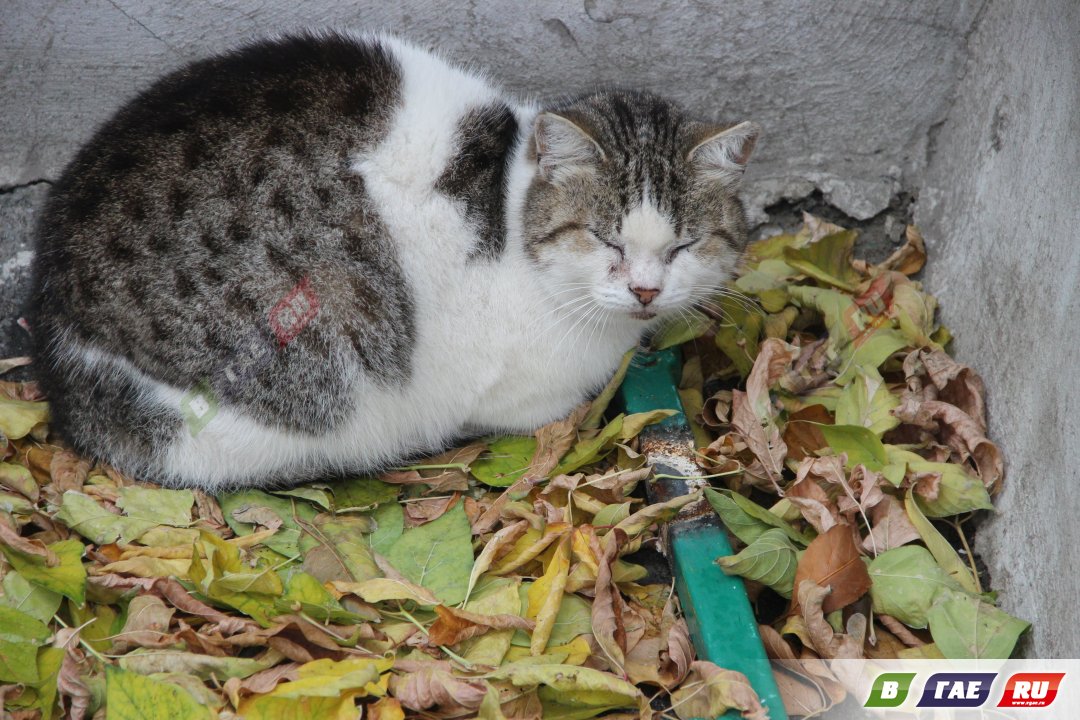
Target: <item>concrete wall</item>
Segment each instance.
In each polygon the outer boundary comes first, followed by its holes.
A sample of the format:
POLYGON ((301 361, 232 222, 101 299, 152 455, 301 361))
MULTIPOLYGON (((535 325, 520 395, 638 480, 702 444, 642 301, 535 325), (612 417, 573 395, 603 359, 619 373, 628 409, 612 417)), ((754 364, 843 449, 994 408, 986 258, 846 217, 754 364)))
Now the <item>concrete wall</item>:
POLYGON ((928 240, 930 257, 925 283, 941 299, 944 320, 957 336, 954 350, 960 359, 976 367, 988 385, 991 435, 1004 449, 1008 475, 995 518, 981 526, 977 541, 1006 609, 1034 623, 1028 652, 1031 657, 1080 657, 1080 627, 1074 621, 1080 589, 1080 430, 1080 248, 1077 237, 1080 226, 1080 4, 1074 0, 1041 0, 1029 3, 992 0, 967 41, 970 56, 953 105, 931 151, 916 216, 928 240))
POLYGON ((756 219, 765 221, 764 207, 784 197, 799 198, 816 189, 851 219, 867 219, 880 213, 900 191, 920 192, 917 213, 931 247, 928 287, 939 294, 961 358, 981 370, 990 389, 991 433, 1005 447, 1010 476, 999 504, 1001 518, 988 523, 978 537, 1007 609, 1036 622, 1029 655, 1080 655, 1080 626, 1070 621, 1080 582, 1068 559, 1076 553, 1079 500, 1071 488, 1080 468, 1080 381, 1070 367, 1077 356, 1080 265, 1072 228, 1080 219, 1080 56, 1080 4, 1075 0, 954 0, 748 0, 744 2, 649 0, 440 1, 240 0, 71 0, 61 3, 7 0, 0 12, 0 356, 18 349, 14 302, 24 278, 31 212, 80 142, 126 98, 169 68, 263 32, 316 24, 390 29, 486 68, 511 89, 543 97, 611 83, 663 91, 716 120, 756 119, 768 131, 747 182, 756 219))

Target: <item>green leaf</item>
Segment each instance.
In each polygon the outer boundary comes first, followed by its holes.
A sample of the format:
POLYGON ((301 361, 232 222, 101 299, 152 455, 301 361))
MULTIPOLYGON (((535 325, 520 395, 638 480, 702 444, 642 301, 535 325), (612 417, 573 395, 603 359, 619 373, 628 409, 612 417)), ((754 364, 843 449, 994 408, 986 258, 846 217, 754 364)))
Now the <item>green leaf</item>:
POLYGON ((726 574, 739 576, 759 582, 772 588, 785 598, 791 598, 796 568, 798 563, 798 550, 783 531, 776 529, 770 529, 765 531, 752 543, 737 554, 719 558, 717 562, 726 574))
POLYGON ((317 505, 324 510, 331 510, 333 503, 331 493, 321 488, 305 486, 301 486, 285 490, 274 490, 273 493, 280 496, 293 497, 298 498, 317 505))
POLYGON ((24 496, 16 493, 0 491, 0 511, 6 512, 17 515, 30 515, 37 511, 35 504, 24 496))
POLYGON ((2 580, 3 594, 0 598, 0 604, 19 610, 42 622, 48 622, 55 615, 62 601, 62 596, 50 590, 31 584, 20 574, 14 571, 9 571, 2 580))
POLYGON ((594 516, 591 524, 598 528, 604 528, 612 526, 625 519, 630 515, 631 502, 604 505, 594 516))
POLYGON ((366 508, 396 501, 400 491, 400 487, 369 477, 360 477, 335 483, 331 487, 334 498, 334 505, 338 512, 356 508, 366 508))
POLYGON ((166 525, 176 527, 186 527, 192 524, 191 509, 194 502, 194 494, 189 490, 179 490, 157 489, 134 486, 120 488, 117 506, 123 510, 128 517, 145 521, 154 525, 166 525))
POLYGON ((624 418, 619 437, 620 441, 627 442, 638 436, 646 426, 661 422, 669 417, 679 414, 679 409, 658 409, 650 411, 628 415, 624 418))
MULTIPOLYGON (((372 519, 366 516, 341 515, 337 516, 320 515, 313 524, 314 534, 304 536, 300 544, 304 557, 304 570, 324 582, 332 579, 362 581, 383 576, 375 562, 366 532, 370 529, 372 519), (328 563, 331 568, 316 572, 309 568, 310 563, 328 563)), ((397 508, 397 514, 401 514, 400 506, 395 502, 378 508, 397 508)), ((375 523, 382 522, 376 518, 375 523)), ((391 524, 387 521, 387 529, 391 524)))
POLYGON ((888 461, 884 446, 879 438, 869 428, 853 425, 831 425, 815 423, 822 433, 829 446, 838 454, 847 453, 847 466, 852 467, 861 464, 874 471, 880 471, 888 461))
POLYGON ((744 378, 748 376, 758 352, 764 321, 764 317, 760 310, 751 310, 740 302, 728 296, 723 296, 717 301, 720 306, 720 312, 727 321, 716 330, 714 341, 716 345, 733 363, 740 376, 744 378))
POLYGON ((340 624, 358 624, 363 621, 358 615, 345 610, 330 592, 314 577, 304 572, 296 571, 288 578, 284 595, 275 601, 275 608, 284 613, 300 611, 319 621, 340 624))
POLYGON ((38 648, 52 635, 47 625, 25 613, 8 607, 0 607, 0 681, 6 681, 34 685, 40 681, 36 659, 38 648))
POLYGON ((400 504, 396 502, 389 502, 379 506, 372 515, 377 527, 368 537, 371 548, 376 552, 385 556, 393 545, 404 532, 404 513, 400 504))
POLYGON ((866 331, 853 342, 842 350, 840 357, 840 365, 842 371, 835 381, 839 385, 846 385, 854 376, 858 368, 877 368, 892 354, 909 346, 904 336, 896 330, 888 327, 882 327, 872 330, 866 331))
POLYGON ((624 414, 619 414, 614 418, 594 437, 580 441, 562 458, 559 464, 551 473, 551 477, 561 474, 569 474, 586 465, 596 462, 608 454, 615 446, 622 435, 623 425, 626 418, 624 414))
POLYGON ((264 561, 257 562, 253 567, 241 558, 237 547, 204 530, 197 541, 188 576, 207 597, 236 609, 254 619, 265 627, 270 626, 273 613, 272 600, 283 592, 283 586, 279 577, 264 561))
POLYGON ((100 545, 119 541, 127 545, 158 524, 116 514, 107 510, 90 496, 70 489, 63 494, 61 506, 54 516, 69 528, 94 543, 100 545))
POLYGON ((86 572, 81 561, 84 548, 83 543, 76 539, 70 539, 50 544, 48 548, 59 558, 58 564, 52 567, 46 566, 41 558, 27 558, 5 546, 0 546, 11 565, 24 579, 37 586, 64 596, 81 606, 85 600, 86 572))
POLYGON ((868 569, 872 582, 870 591, 873 607, 876 612, 889 615, 914 628, 927 627, 929 610, 941 599, 952 597, 954 593, 962 591, 962 586, 938 565, 929 551, 918 545, 906 545, 883 552, 871 562, 868 569))
POLYGON ((692 309, 681 314, 679 318, 668 322, 651 338, 651 347, 656 350, 661 350, 676 346, 697 338, 706 333, 711 327, 714 321, 699 311, 692 309))
POLYGON ((409 580, 429 589, 447 605, 457 604, 465 598, 470 573, 474 560, 471 538, 472 531, 462 503, 458 502, 440 517, 426 524, 406 530, 386 555, 393 566, 409 580))
POLYGON ((735 282, 736 288, 746 294, 757 297, 762 306, 767 312, 774 313, 780 312, 788 304, 789 296, 787 290, 788 284, 785 280, 786 276, 795 274, 795 269, 783 262, 777 260, 764 262, 760 269, 753 269, 740 276, 735 282))
POLYGON ((865 427, 878 437, 887 431, 899 425, 899 419, 892 415, 891 410, 900 404, 900 399, 891 393, 875 367, 857 367, 854 380, 844 388, 837 402, 835 410, 837 426, 852 425, 865 427))
POLYGON ((890 312, 896 319, 900 330, 912 348, 937 345, 930 337, 934 332, 934 316, 938 302, 933 296, 922 292, 913 284, 898 284, 894 286, 890 312))
POLYGON ((299 542, 302 532, 301 523, 311 523, 317 513, 309 504, 279 497, 257 490, 247 490, 239 492, 218 494, 217 498, 227 524, 238 535, 245 536, 254 531, 254 525, 236 520, 233 516, 234 512, 250 507, 266 507, 282 520, 283 526, 271 537, 263 541, 264 545, 287 557, 294 557, 300 553, 299 542))
POLYGON ((914 495, 909 491, 905 501, 905 508, 908 517, 918 532, 921 538, 941 568, 945 570, 966 591, 972 594, 979 594, 978 585, 968 566, 963 561, 953 547, 937 530, 927 518, 921 509, 914 495))
POLYGON ((11 489, 34 501, 38 499, 40 491, 36 481, 28 468, 12 463, 0 462, 0 485, 11 489))
POLYGON ((867 320, 857 307, 849 295, 827 288, 792 285, 788 289, 791 299, 801 307, 814 309, 821 314, 828 333, 828 347, 834 355, 839 353, 841 349, 851 344, 854 336, 866 328, 867 320))
POLYGON ((106 720, 212 720, 213 713, 181 688, 111 666, 106 666, 106 720))
POLYGON ((491 443, 487 451, 471 463, 470 469, 473 476, 485 484, 496 487, 508 487, 521 477, 528 468, 536 449, 537 442, 534 437, 516 436, 506 436, 498 439, 491 443))
POLYGON ((938 648, 946 658, 967 659, 991 658, 996 659, 1006 659, 1010 657, 1020 636, 1030 625, 977 598, 958 593, 938 603, 929 610, 928 617, 930 632, 938 648))
POLYGON ((45 647, 38 652, 37 659, 38 674, 41 679, 35 687, 39 695, 31 707, 41 710, 43 720, 50 720, 53 716, 57 690, 57 682, 61 666, 66 653, 63 648, 45 647))
POLYGON ((706 498, 729 530, 744 543, 751 544, 770 528, 779 529, 790 539, 805 547, 814 539, 809 535, 798 531, 778 516, 741 495, 728 490, 717 490, 707 487, 704 491, 706 498))
POLYGON ((857 235, 856 230, 847 230, 826 235, 815 242, 802 247, 788 247, 783 250, 783 255, 786 262, 808 276, 825 283, 852 292, 860 279, 859 275, 851 265, 852 252, 857 235))
POLYGON ((919 473, 939 473, 941 477, 938 495, 933 501, 921 497, 922 508, 929 517, 944 517, 956 515, 979 509, 993 510, 993 503, 982 481, 966 472, 961 466, 951 463, 938 463, 921 460, 908 462, 909 470, 919 473))

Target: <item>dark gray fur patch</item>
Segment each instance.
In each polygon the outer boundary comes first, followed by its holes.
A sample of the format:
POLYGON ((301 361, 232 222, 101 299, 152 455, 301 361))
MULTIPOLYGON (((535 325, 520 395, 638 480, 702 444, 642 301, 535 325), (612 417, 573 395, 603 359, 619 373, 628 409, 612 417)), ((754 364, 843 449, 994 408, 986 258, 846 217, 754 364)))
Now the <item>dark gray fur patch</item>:
POLYGON ((471 257, 499 257, 505 246, 505 182, 514 154, 519 123, 507 103, 498 102, 470 111, 459 121, 455 137, 457 150, 434 185, 435 189, 462 203, 465 216, 476 229, 480 241, 472 251, 471 257))
POLYGON ((321 433, 332 428, 353 409, 348 366, 359 363, 368 374, 388 386, 409 378, 414 332, 413 307, 395 248, 366 195, 362 179, 349 169, 349 158, 380 140, 400 99, 401 69, 384 46, 332 33, 309 33, 256 44, 182 68, 143 92, 100 129, 54 187, 40 224, 31 317, 42 384, 54 407, 57 429, 84 454, 110 459, 118 446, 137 445, 146 456, 176 432, 179 417, 152 416, 132 386, 109 376, 88 376, 65 357, 65 338, 123 357, 148 376, 181 389, 207 383, 218 398, 258 421, 295 431, 321 433), (287 342, 270 317, 285 297, 301 285, 317 300, 318 312, 287 342))

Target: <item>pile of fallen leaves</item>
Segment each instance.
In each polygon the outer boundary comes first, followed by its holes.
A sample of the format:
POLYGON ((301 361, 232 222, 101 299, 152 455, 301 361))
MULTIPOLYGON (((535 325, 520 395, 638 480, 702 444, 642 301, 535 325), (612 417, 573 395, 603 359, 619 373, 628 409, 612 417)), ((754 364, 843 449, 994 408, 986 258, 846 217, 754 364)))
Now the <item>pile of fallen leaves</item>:
POLYGON ((646 569, 622 558, 657 539, 658 527, 701 493, 648 507, 632 493, 653 471, 632 445, 643 427, 671 415, 673 410, 602 418, 615 383, 593 403, 527 437, 510 437, 470 445, 384 475, 268 492, 253 490, 217 495, 151 486, 88 462, 50 440, 47 409, 33 383, 0 384, 0 549, 3 553, 0 611, 0 695, 12 717, 203 718, 401 718, 406 717, 585 718, 620 710, 630 717, 649 717, 653 701, 687 718, 739 706, 753 713, 761 709, 743 677, 695 659, 671 584, 642 584, 646 569))
POLYGON ((925 247, 916 227, 908 227, 905 245, 876 266, 852 258, 856 233, 808 216, 800 233, 775 236, 750 245, 745 269, 732 290, 656 340, 661 346, 686 342, 680 394, 697 439, 699 464, 710 473, 725 477, 727 488, 704 491, 740 550, 718 561, 726 573, 744 577, 756 607, 767 652, 777 662, 776 678, 792 714, 814 714, 843 699, 846 688, 818 659, 893 658, 1008 658, 1028 624, 995 607, 995 595, 982 583, 964 527, 976 512, 989 509, 1004 475, 1000 451, 987 437, 983 384, 977 373, 946 354, 950 333, 935 321, 936 301, 911 277, 925 265, 925 247))
MULTIPOLYGON (((49 434, 47 406, 34 383, 0 382, 0 698, 13 718, 387 718, 711 717, 735 707, 751 718, 765 715, 743 676, 696 659, 671 583, 653 583, 633 553, 659 543, 660 527, 702 493, 649 506, 640 492, 653 470, 638 449, 638 433, 674 411, 611 416, 617 378, 594 402, 529 437, 490 438, 382 475, 271 491, 254 490, 216 495, 144 484, 78 457, 49 434)), ((855 234, 812 220, 802 232, 756 243, 737 286, 657 340, 686 347, 681 395, 697 437, 697 460, 716 487, 704 492, 742 548, 720 565, 745 579, 758 608, 767 650, 779 660, 855 657, 1007 656, 1025 625, 995 608, 975 569, 934 526, 952 516, 950 536, 965 544, 963 517, 988 506, 1002 474, 999 452, 986 438, 981 381, 944 353, 948 333, 934 325, 934 301, 910 278, 924 258, 916 233, 897 255, 877 267, 850 260, 855 234)), ((787 704, 807 708, 811 691, 835 703, 845 691, 823 664, 817 672, 777 673, 787 704)))

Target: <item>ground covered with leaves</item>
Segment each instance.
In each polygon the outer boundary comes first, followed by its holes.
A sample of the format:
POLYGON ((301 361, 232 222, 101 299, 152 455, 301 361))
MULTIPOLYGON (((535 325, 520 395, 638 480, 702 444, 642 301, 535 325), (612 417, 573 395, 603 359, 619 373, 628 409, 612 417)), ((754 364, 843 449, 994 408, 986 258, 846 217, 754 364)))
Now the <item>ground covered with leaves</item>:
POLYGON ((997 609, 969 551, 965 522, 988 507, 1003 477, 1000 452, 987 438, 981 379, 948 356, 948 332, 935 323, 935 302, 912 277, 926 260, 921 239, 912 227, 906 246, 879 266, 851 259, 855 233, 809 218, 801 232, 756 242, 733 288, 657 336, 656 345, 682 345, 685 359, 680 394, 697 442, 685 448, 714 487, 661 504, 647 505, 640 490, 654 472, 636 444, 640 431, 672 411, 617 416, 607 411, 619 378, 592 403, 529 437, 490 438, 379 476, 293 488, 217 495, 155 487, 78 457, 49 434, 47 404, 33 383, 0 382, 0 697, 14 718, 404 718, 712 717, 731 707, 758 719, 765 714, 744 677, 696 658, 671 583, 654 583, 634 553, 660 544, 661 527, 687 506, 708 500, 736 541, 737 554, 717 560, 725 571, 745 578, 786 705, 793 715, 816 714, 845 698, 845 684, 822 659, 872 657, 1007 657, 1027 624, 997 609))

